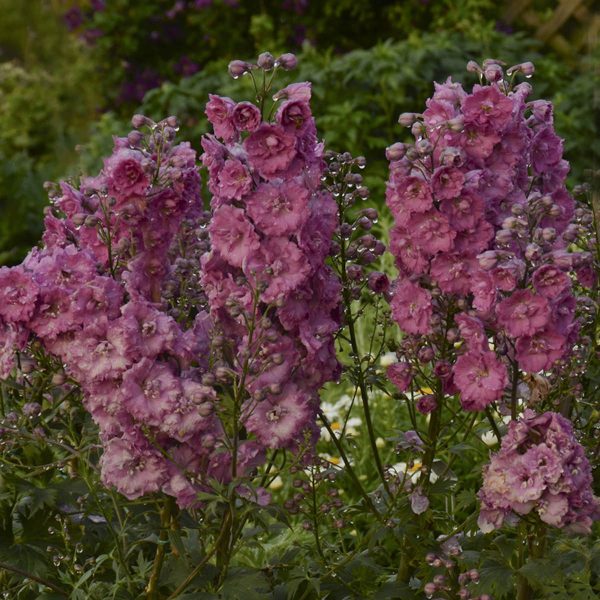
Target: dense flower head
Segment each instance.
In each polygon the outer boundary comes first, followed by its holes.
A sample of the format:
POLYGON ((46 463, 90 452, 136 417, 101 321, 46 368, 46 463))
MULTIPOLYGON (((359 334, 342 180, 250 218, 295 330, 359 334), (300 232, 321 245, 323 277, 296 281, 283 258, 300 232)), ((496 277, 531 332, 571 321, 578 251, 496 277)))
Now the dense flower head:
POLYGON ((550 411, 539 415, 528 409, 521 419, 510 422, 507 434, 503 437, 500 451, 493 455, 490 464, 484 468, 483 485, 479 493, 481 508, 478 523, 484 533, 499 528, 510 514, 523 515, 534 513, 544 522, 554 527, 565 528, 578 533, 589 533, 593 521, 600 518, 600 501, 592 493, 592 477, 591 468, 583 449, 576 439, 570 422, 559 414, 550 411))
POLYGON ((458 327, 462 345, 451 348, 452 381, 458 389, 462 406, 468 410, 482 410, 492 402, 501 400, 509 381, 506 367, 510 361, 523 371, 534 372, 558 367, 560 361, 568 359, 578 338, 579 324, 572 282, 579 262, 589 266, 591 257, 585 252, 568 252, 568 247, 574 236, 575 203, 564 186, 568 165, 562 158, 562 141, 554 134, 550 103, 526 102, 532 88, 527 82, 512 86, 502 76, 501 64, 492 60, 476 70, 489 84, 475 85, 470 92, 450 79, 436 86, 423 114, 404 113, 399 121, 410 128, 415 137, 414 145, 396 144, 388 149, 390 168, 385 199, 395 221, 390 233, 390 248, 400 273, 392 288, 391 314, 403 332, 412 336, 428 336, 436 350, 444 347, 444 327, 458 327))
POLYGON ((211 474, 205 469, 221 430, 213 408, 214 390, 199 383, 206 360, 195 353, 208 351, 208 328, 199 326, 208 315, 202 308, 202 295, 197 292, 176 293, 172 277, 193 256, 198 261, 207 248, 197 234, 190 240, 190 229, 202 232, 206 224, 200 197, 200 180, 195 163, 195 153, 188 144, 174 144, 175 118, 156 124, 141 116, 133 121, 151 130, 148 135, 135 130, 126 138, 116 138, 114 150, 97 177, 82 179, 79 189, 64 183, 54 191, 53 204, 45 219, 44 247, 32 250, 20 266, 0 269, 3 298, 0 323, 4 330, 0 362, 3 377, 11 370, 13 351, 22 349, 29 338, 60 359, 67 374, 76 380, 82 390, 84 405, 98 425, 105 452, 101 462, 103 481, 130 498, 162 490, 175 496, 182 506, 194 505, 198 482, 190 487, 172 484, 173 477, 183 477, 184 470, 164 456, 194 448, 195 462, 186 475, 202 479, 211 474))
MULTIPOLYGON (((232 137, 221 127, 229 109, 228 103, 211 97, 209 104, 220 110, 213 119, 215 137, 205 135, 203 163, 208 167, 213 215, 209 230, 212 250, 202 261, 202 280, 215 326, 221 331, 234 355, 253 357, 249 362, 225 363, 233 379, 245 378, 249 393, 242 403, 242 425, 262 446, 295 448, 314 433, 318 403, 316 392, 323 383, 336 377, 339 367, 335 358, 332 338, 339 327, 339 282, 325 262, 336 223, 336 206, 332 196, 321 190, 322 156, 310 107, 310 83, 291 84, 273 95, 276 103, 281 99, 274 122, 263 119, 258 108, 247 102, 232 105, 231 110, 240 137, 232 137), (242 182, 232 194, 231 171, 231 161, 235 161, 235 178, 242 182), (247 126, 238 125, 242 116, 247 126)), ((262 56, 262 68, 278 68, 262 56)))

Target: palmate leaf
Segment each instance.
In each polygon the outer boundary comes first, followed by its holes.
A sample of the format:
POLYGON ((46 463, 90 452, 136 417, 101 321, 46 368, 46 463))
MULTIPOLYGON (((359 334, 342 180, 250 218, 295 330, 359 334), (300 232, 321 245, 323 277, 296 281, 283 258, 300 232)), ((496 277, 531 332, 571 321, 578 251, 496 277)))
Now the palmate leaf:
POLYGON ((260 571, 236 568, 230 571, 224 583, 221 593, 223 598, 229 598, 232 600, 265 600, 272 597, 270 591, 271 587, 264 573, 260 571))
POLYGON ((512 570, 505 564, 492 560, 484 561, 484 566, 480 569, 480 579, 479 588, 484 592, 492 595, 496 600, 500 600, 504 598, 514 599, 514 575, 512 570))

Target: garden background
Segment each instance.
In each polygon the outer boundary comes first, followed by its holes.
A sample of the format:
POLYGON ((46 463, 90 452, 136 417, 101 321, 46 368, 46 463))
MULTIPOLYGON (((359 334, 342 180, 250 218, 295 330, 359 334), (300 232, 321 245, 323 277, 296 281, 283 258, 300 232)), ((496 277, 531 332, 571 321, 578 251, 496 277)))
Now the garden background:
MULTIPOLYGON (((41 237, 43 212, 53 188, 43 183, 98 172, 113 146, 113 137, 128 133, 133 113, 159 120, 175 114, 180 122, 178 137, 202 152, 201 137, 212 130, 203 110, 211 92, 241 101, 254 96, 250 78, 231 79, 226 68, 232 59, 254 60, 261 51, 297 53, 298 69, 278 73, 278 85, 307 80, 312 82, 312 110, 327 149, 367 157, 360 174, 380 215, 366 219, 371 234, 387 242, 391 217, 385 205, 386 148, 396 141, 410 141, 410 130, 397 123, 401 112, 421 112, 436 80, 475 81, 464 68, 469 60, 500 59, 508 66, 530 60, 535 64, 534 97, 554 102, 555 127, 571 166, 567 187, 589 184, 588 202, 597 202, 600 164, 599 16, 591 2, 541 0, 498 4, 489 0, 392 1, 228 0, 0 0, 0 265, 17 265, 41 237)), ((360 499, 361 483, 342 473, 339 489, 324 482, 341 460, 344 445, 366 490, 380 485, 371 459, 380 453, 388 467, 406 452, 404 433, 410 424, 383 376, 395 342, 388 347, 382 332, 390 322, 371 293, 353 340, 362 352, 339 352, 347 374, 340 384, 327 386, 322 395, 323 427, 319 448, 325 474, 285 463, 284 477, 268 477, 275 455, 263 473, 275 502, 264 511, 244 512, 234 561, 215 576, 202 534, 220 541, 220 530, 175 508, 170 498, 125 501, 123 497, 98 485, 96 430, 79 402, 62 402, 71 393, 59 363, 33 345, 34 362, 19 365, 21 374, 2 387, 2 397, 17 405, 19 435, 32 436, 27 444, 0 439, 0 590, 6 598, 30 599, 42 588, 45 600, 63 597, 67 588, 72 598, 130 598, 149 588, 147 598, 162 598, 185 583, 195 563, 207 568, 199 575, 221 596, 190 592, 189 598, 420 598, 457 551, 452 536, 435 556, 431 539, 419 537, 444 511, 473 528, 482 467, 501 438, 482 415, 472 418, 461 443, 456 432, 445 432, 445 459, 427 516, 413 519, 427 510, 403 498, 392 520, 370 526, 358 503, 378 514, 377 491, 360 499), (301 520, 297 487, 326 509, 329 526, 319 542, 318 525, 301 520), (358 386, 355 374, 368 378, 374 404, 373 426, 382 436, 367 436, 367 420, 354 402, 358 386), (34 394, 44 398, 42 415, 25 413, 34 394), (414 560, 410 566, 398 554, 399 531, 414 560), (47 424, 49 444, 37 437, 35 424, 47 424), (371 351, 374 339, 384 338, 377 353, 371 351), (348 561, 339 557, 339 549, 348 549, 348 561), (81 521, 69 510, 79 505, 81 521), (459 481, 459 493, 447 493, 459 481), (176 528, 174 514, 183 515, 176 528)), ((467 539, 461 567, 472 567, 452 584, 491 593, 495 599, 513 598, 512 577, 523 581, 524 598, 589 600, 600 587, 600 546, 597 523, 588 539, 550 534, 547 555, 515 563, 521 531, 467 539)), ((592 465, 597 466, 600 382, 597 331, 588 329, 592 351, 577 392, 584 400, 577 414, 578 434, 592 465)), ((405 480, 419 481, 420 461, 407 460, 391 466, 405 480)), ((561 394, 573 391, 559 379, 548 396, 540 392, 545 407, 562 407, 561 394)), ((206 516, 223 510, 218 498, 206 495, 206 516)), ((383 271, 393 270, 389 256, 380 263, 383 271)), ((3 405, 3 427, 10 414, 3 405)), ((424 430, 427 416, 417 416, 424 430)), ((594 492, 600 490, 596 468, 594 492)))
POLYGON ((511 65, 529 59, 537 65, 535 95, 554 101, 557 133, 566 140, 566 156, 572 167, 570 182, 592 181, 592 171, 599 168, 598 14, 594 14, 593 2, 540 0, 497 3, 490 0, 389 1, 229 0, 70 1, 62 0, 0 0, 0 265, 17 263, 41 235, 44 181, 96 170, 112 144, 111 136, 126 131, 132 114, 137 111, 157 119, 173 113, 182 120, 181 136, 197 148, 208 127, 203 108, 209 91, 240 97, 245 90, 227 76, 226 65, 234 57, 249 58, 264 50, 300 52, 298 79, 312 80, 314 111, 319 129, 331 149, 366 155, 369 165, 365 174, 367 184, 375 184, 373 197, 383 206, 384 148, 403 134, 396 121, 402 111, 418 111, 432 91, 432 81, 442 81, 449 75, 464 81, 466 61, 495 57, 511 65))

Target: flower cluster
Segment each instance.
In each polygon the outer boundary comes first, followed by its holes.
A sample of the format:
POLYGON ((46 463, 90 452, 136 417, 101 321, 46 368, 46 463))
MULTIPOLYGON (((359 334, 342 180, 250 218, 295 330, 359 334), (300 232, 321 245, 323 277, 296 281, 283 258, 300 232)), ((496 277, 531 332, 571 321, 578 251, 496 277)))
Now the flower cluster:
MULTIPOLYGON (((415 145, 394 144, 386 151, 391 164, 386 199, 395 220, 390 246, 400 273, 395 283, 391 305, 393 318, 408 335, 406 345, 418 354, 420 362, 432 362, 447 394, 459 392, 465 410, 483 410, 489 403, 501 399, 509 380, 505 360, 527 372, 546 371, 568 356, 577 339, 579 327, 571 281, 577 272, 585 275, 590 253, 566 251, 573 235, 574 202, 564 185, 568 164, 562 157, 562 140, 554 134, 551 104, 545 101, 526 102, 532 87, 526 82, 511 86, 517 71, 529 76, 534 68, 529 62, 509 69, 506 75, 497 61, 485 61, 483 68, 473 63, 468 67, 489 85, 475 85, 471 93, 450 80, 438 85, 423 114, 402 114, 399 121, 410 128, 416 139, 415 145)), ((410 367, 402 361, 391 368, 390 377, 403 390, 410 384, 410 367)))
POLYGON ((600 519, 600 501, 592 494, 592 472, 582 447, 575 438, 571 422, 557 413, 547 412, 538 416, 528 409, 520 420, 510 422, 507 435, 503 437, 500 451, 492 456, 491 463, 484 468, 483 486, 479 493, 481 508, 478 524, 485 533, 500 527, 510 514, 522 515, 536 513, 542 521, 554 527, 566 528, 579 533, 589 533, 593 520, 600 519))
MULTIPOLYGON (((125 138, 116 138, 114 150, 97 177, 84 179, 78 189, 64 182, 52 195, 54 200, 45 217, 44 248, 32 250, 21 265, 0 271, 1 320, 9 333, 5 345, 22 347, 28 337, 40 341, 47 352, 59 357, 68 375, 77 381, 84 394, 84 404, 99 427, 104 450, 101 462, 103 480, 130 498, 161 490, 175 497, 183 507, 195 502, 194 477, 219 477, 220 464, 214 464, 213 451, 221 430, 214 412, 215 391, 200 382, 208 346, 207 315, 196 302, 187 311, 173 312, 173 290, 167 285, 180 260, 190 228, 201 229, 203 220, 196 156, 188 143, 174 144, 177 121, 172 117, 158 124, 138 115, 132 120, 136 129, 125 138)), ((3 367, 8 353, 3 352, 3 367)))
POLYGON ((202 139, 204 165, 208 168, 213 214, 209 228, 211 252, 203 257, 202 280, 212 317, 223 338, 213 374, 226 370, 235 383, 234 388, 244 390, 234 398, 234 414, 240 414, 240 425, 255 437, 262 448, 296 447, 317 432, 315 421, 318 407, 318 390, 325 382, 336 378, 339 371, 333 344, 334 336, 340 325, 339 307, 340 283, 325 262, 337 222, 337 208, 332 196, 321 189, 323 167, 322 146, 318 141, 309 103, 311 92, 310 83, 293 84, 275 93, 274 121, 263 118, 264 101, 270 93, 265 73, 281 67, 289 69, 295 65, 295 57, 286 54, 276 59, 267 52, 258 58, 258 65, 233 60, 229 68, 233 78, 260 68, 263 74, 263 89, 257 90, 260 106, 211 95, 205 111, 213 126, 215 135, 207 135, 202 139))

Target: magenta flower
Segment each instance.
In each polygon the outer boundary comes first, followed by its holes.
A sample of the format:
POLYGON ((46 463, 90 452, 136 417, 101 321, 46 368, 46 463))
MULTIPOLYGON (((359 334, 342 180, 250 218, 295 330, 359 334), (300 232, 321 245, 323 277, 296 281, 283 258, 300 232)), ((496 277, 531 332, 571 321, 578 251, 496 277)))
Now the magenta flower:
POLYGON ((215 135, 227 142, 235 138, 236 134, 235 126, 233 122, 232 115, 235 105, 234 101, 226 97, 222 97, 213 94, 209 94, 209 101, 206 106, 205 112, 213 128, 215 135))
POLYGON ((503 437, 500 451, 492 456, 490 464, 484 468, 483 485, 479 492, 481 507, 478 523, 482 531, 489 532, 502 526, 505 518, 513 512, 520 516, 536 511, 541 520, 554 527, 565 528, 578 533, 589 533, 593 521, 600 518, 600 502, 593 494, 591 469, 582 447, 576 440, 570 422, 558 413, 548 412, 538 415, 527 409, 522 418, 509 424, 508 433, 503 437))
POLYGON ((448 252, 452 249, 456 231, 451 228, 446 216, 434 209, 424 213, 416 213, 412 215, 407 225, 407 229, 410 233, 411 237, 418 242, 422 251, 430 255, 434 255, 438 252, 448 252))
POLYGON ((563 356, 565 349, 567 338, 556 331, 553 328, 549 327, 538 332, 531 336, 524 336, 517 339, 516 346, 517 354, 516 356, 520 366, 524 371, 533 373, 549 369, 553 363, 563 356))
POLYGON ((546 326, 550 318, 551 312, 546 298, 535 294, 529 290, 518 290, 498 304, 496 310, 496 314, 498 318, 498 322, 505 330, 510 335, 514 337, 525 336, 531 336, 546 326))
POLYGON ((253 407, 245 422, 246 427, 250 432, 254 433, 259 441, 267 447, 274 448, 287 447, 302 439, 302 431, 308 427, 314 415, 314 410, 311 406, 309 397, 292 383, 288 383, 283 389, 281 393, 267 398, 253 407))
POLYGON ((302 184, 299 178, 279 183, 264 183, 258 186, 255 191, 247 198, 246 203, 248 213, 258 228, 265 233, 276 236, 298 232, 308 217, 307 208, 310 196, 309 190, 302 184))
POLYGON ((392 213, 396 212, 396 207, 405 209, 411 212, 416 212, 423 213, 430 209, 433 203, 433 199, 429 185, 424 179, 414 176, 402 178, 393 185, 387 197, 389 206, 392 213))
POLYGON ((555 167, 562 157, 563 147, 563 142, 554 132, 552 126, 548 126, 541 129, 534 137, 531 152, 531 157, 533 168, 538 175, 544 173, 555 167))
POLYGON ((284 297, 306 280, 310 269, 302 252, 295 243, 284 237, 269 238, 261 247, 261 251, 256 253, 249 259, 244 268, 248 278, 266 284, 266 288, 261 296, 262 300, 268 304, 284 297))
POLYGON ((453 369, 454 382, 460 391, 460 399, 463 409, 471 411, 483 411, 487 405, 501 398, 503 392, 508 382, 508 375, 505 365, 499 361, 493 352, 476 352, 470 351, 458 357, 453 369))
POLYGON ((308 101, 295 99, 284 102, 279 108, 276 114, 276 118, 278 123, 287 130, 294 132, 298 135, 304 133, 313 121, 310 108, 308 101))
POLYGON ((259 249, 260 243, 257 235, 242 209, 227 205, 224 205, 215 210, 209 229, 211 233, 213 246, 229 264, 239 267, 243 265, 247 258, 259 249))
POLYGON ((159 451, 151 447, 140 432, 131 436, 115 437, 105 444, 104 453, 100 462, 102 479, 105 485, 114 487, 122 494, 131 500, 140 496, 156 492, 160 489, 167 476, 167 464, 159 451))
POLYGON ((243 196, 249 192, 252 186, 253 182, 252 178, 249 172, 242 162, 236 159, 227 159, 224 164, 218 175, 218 182, 217 184, 220 196, 228 200, 241 200, 243 196))
POLYGON ((424 289, 408 280, 399 280, 396 285, 390 306, 391 306, 392 315, 394 319, 404 331, 414 334, 428 334, 431 330, 430 321, 432 314, 431 295, 424 289))
POLYGON ((459 196, 461 192, 465 178, 464 174, 461 170, 448 166, 443 166, 437 168, 434 172, 431 181, 432 190, 436 200, 445 200, 455 198, 459 196))
POLYGON ((107 180, 109 192, 119 201, 122 202, 132 196, 141 195, 146 191, 150 183, 150 178, 146 171, 144 155, 140 151, 126 148, 122 148, 105 161, 104 170, 107 180))
POLYGON ((400 392, 403 392, 409 389, 412 379, 412 370, 410 364, 406 362, 397 362, 387 367, 386 374, 389 380, 397 387, 400 392))
POLYGON ((259 128, 262 118, 259 108, 255 105, 249 102, 240 102, 232 109, 231 117, 233 124, 237 131, 241 132, 245 131, 252 132, 259 128))
POLYGON ((9 268, 5 267, 0 268, 0 315, 5 321, 10 322, 27 321, 31 316, 35 308, 35 304, 38 296, 39 288, 30 275, 21 266, 9 268))
POLYGON ((513 101, 504 94, 495 86, 481 86, 475 85, 473 89, 473 93, 465 97, 462 102, 462 109, 466 124, 472 125, 484 131, 490 130, 494 132, 499 132, 503 131, 511 119, 513 108, 513 101))
POLYGON ((243 142, 251 165, 256 169, 261 176, 267 179, 289 167, 296 154, 296 136, 277 125, 264 123, 243 142))
POLYGON ((555 299, 563 293, 571 288, 571 280, 563 271, 554 265, 547 264, 538 268, 533 274, 532 280, 535 289, 540 295, 545 297, 550 300, 555 299))

